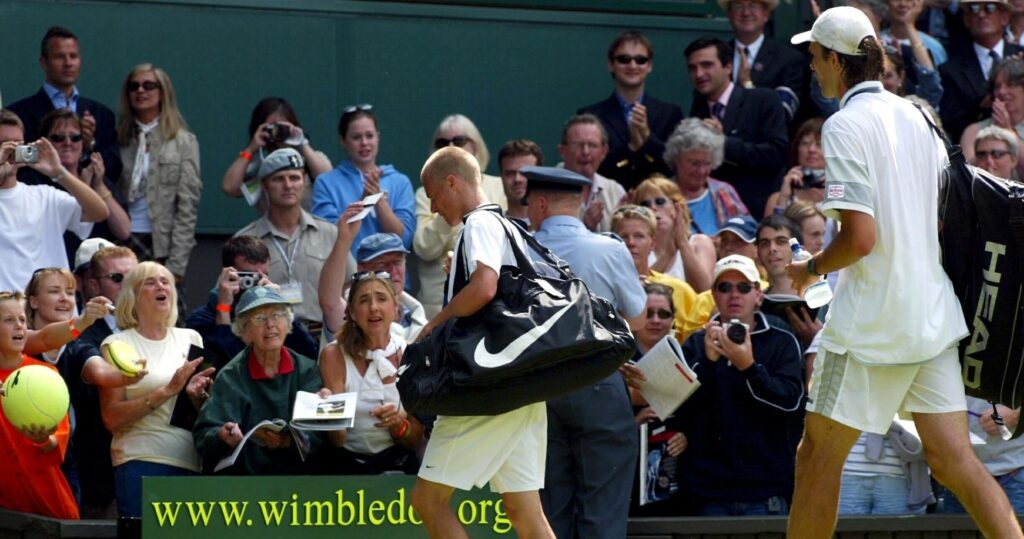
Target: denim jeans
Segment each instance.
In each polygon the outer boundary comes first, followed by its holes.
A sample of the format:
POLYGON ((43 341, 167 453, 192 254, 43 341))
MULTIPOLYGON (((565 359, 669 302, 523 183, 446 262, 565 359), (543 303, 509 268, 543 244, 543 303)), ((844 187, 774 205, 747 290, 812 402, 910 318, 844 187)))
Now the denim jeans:
MULTIPOLYGON (((996 480, 1004 490, 1015 513, 1020 514, 1024 513, 1024 468, 1020 468, 1010 473, 995 477, 996 480)), ((953 493, 946 488, 943 498, 943 507, 942 512, 947 513, 966 513, 966 510, 953 493)))
POLYGON ((173 466, 135 460, 114 467, 115 493, 119 515, 123 517, 140 517, 142 504, 142 477, 147 476, 192 476, 197 474, 189 470, 173 466))
POLYGON ((716 517, 733 516, 756 516, 779 515, 788 515, 789 511, 788 502, 782 496, 775 496, 763 501, 753 502, 728 502, 710 501, 702 503, 697 514, 701 516, 712 516, 716 517))
POLYGON ((895 515, 924 514, 927 506, 911 507, 907 505, 909 487, 903 477, 887 475, 863 476, 843 473, 840 491, 839 510, 839 515, 895 515))

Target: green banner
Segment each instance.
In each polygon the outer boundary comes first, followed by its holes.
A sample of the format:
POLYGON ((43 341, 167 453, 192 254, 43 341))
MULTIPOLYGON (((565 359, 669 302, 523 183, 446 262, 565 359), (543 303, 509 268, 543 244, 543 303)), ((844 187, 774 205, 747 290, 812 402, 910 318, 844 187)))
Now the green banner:
MULTIPOLYGON (((415 476, 371 476, 147 477, 143 479, 143 536, 148 539, 187 537, 191 539, 237 537, 243 532, 247 538, 323 537, 386 538, 426 537, 422 522, 411 506, 411 494, 415 476)), ((499 495, 486 490, 475 489, 469 492, 456 491, 452 503, 453 510, 472 538, 502 537, 514 533, 499 495)))

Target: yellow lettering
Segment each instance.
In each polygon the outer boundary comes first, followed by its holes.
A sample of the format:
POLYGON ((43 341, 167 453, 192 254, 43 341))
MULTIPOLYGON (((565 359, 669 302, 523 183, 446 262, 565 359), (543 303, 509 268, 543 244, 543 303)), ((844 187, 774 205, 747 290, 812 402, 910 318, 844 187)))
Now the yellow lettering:
POLYGON ((358 522, 357 524, 361 526, 366 525, 365 518, 365 491, 361 489, 357 491, 358 497, 358 522))
POLYGON ((163 527, 166 523, 170 526, 174 527, 177 517, 179 509, 180 511, 181 502, 174 502, 173 504, 170 502, 152 502, 152 504, 157 520, 159 527, 163 527), (170 509, 173 505, 173 511, 170 509))
POLYGON ((297 505, 298 495, 297 493, 292 493, 292 502, 290 502, 292 515, 292 519, 291 526, 299 526, 297 505))
POLYGON ((207 527, 215 504, 212 502, 184 502, 190 514, 190 516, 193 526, 201 525, 207 527))
POLYGON ((240 510, 238 506, 239 502, 234 501, 228 502, 221 501, 219 504, 224 521, 226 526, 241 525, 249 501, 242 502, 240 510), (230 511, 227 509, 230 504, 230 511))
POLYGON ((287 502, 268 502, 260 501, 259 504, 264 520, 265 525, 270 526, 279 526, 284 515, 287 506, 287 502))
POLYGON ((403 510, 405 506, 405 488, 396 490, 397 498, 388 503, 387 508, 387 513, 388 521, 392 524, 403 524, 407 521, 404 516, 403 510))
POLYGON ((340 489, 335 492, 337 499, 337 521, 340 526, 348 526, 352 524, 356 516, 356 510, 353 502, 344 500, 344 489, 340 489))
POLYGON ((325 502, 309 501, 304 503, 305 509, 305 525, 308 526, 313 525, 311 522, 311 509, 316 508, 316 525, 319 526, 327 525, 334 526, 333 507, 329 502, 323 501, 325 502), (323 518, 323 512, 325 509, 327 513, 327 521, 325 524, 323 518))
POLYGON ((494 504, 494 500, 480 500, 479 504, 480 510, 480 515, 479 524, 488 524, 488 508, 494 504))
POLYGON ((417 526, 422 525, 422 521, 411 504, 408 507, 407 517, 410 524, 417 525, 417 526))
POLYGON ((459 504, 458 513, 459 520, 462 524, 467 525, 475 522, 477 510, 474 502, 470 500, 464 500, 459 504), (466 517, 467 507, 471 516, 466 517))
POLYGON ((495 504, 495 518, 494 525, 492 529, 495 533, 501 534, 505 534, 512 530, 512 526, 503 507, 503 500, 498 500, 495 504))
POLYGON ((372 500, 369 506, 369 518, 372 525, 379 526, 384 523, 385 519, 386 507, 384 502, 380 500, 372 500))

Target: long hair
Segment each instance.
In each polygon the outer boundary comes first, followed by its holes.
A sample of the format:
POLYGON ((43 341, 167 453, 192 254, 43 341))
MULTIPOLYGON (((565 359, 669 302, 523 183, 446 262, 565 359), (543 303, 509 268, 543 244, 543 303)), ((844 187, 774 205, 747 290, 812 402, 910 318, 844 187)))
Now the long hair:
POLYGON ((128 89, 128 84, 135 75, 145 72, 152 72, 160 85, 161 99, 158 130, 165 140, 170 140, 176 137, 179 132, 188 129, 187 125, 179 110, 173 85, 169 76, 164 70, 149 63, 144 63, 135 66, 128 74, 123 81, 120 92, 117 128, 118 141, 121 146, 129 146, 138 131, 135 125, 135 114, 130 102, 130 93, 128 89))
POLYGON ((368 350, 367 338, 364 332, 355 322, 351 315, 351 308, 359 290, 370 282, 379 282, 384 285, 393 302, 397 305, 397 297, 390 280, 374 273, 369 273, 366 277, 355 281, 351 285, 347 299, 347 319, 335 336, 339 346, 344 353, 352 358, 364 358, 368 350))
MULTIPOLYGON (((444 117, 435 130, 431 139, 431 143, 439 137, 443 131, 453 131, 463 134, 473 141, 476 152, 473 154, 477 161, 481 171, 486 170, 489 162, 490 155, 486 144, 480 132, 473 122, 467 117, 461 114, 455 114, 444 117)), ((430 153, 434 152, 433 146, 431 146, 430 153)))
MULTIPOLYGON (((41 288, 43 283, 46 278, 52 275, 56 275, 63 278, 66 284, 70 286, 73 290, 77 288, 77 282, 74 275, 68 270, 63 268, 42 268, 34 272, 26 288, 24 295, 25 299, 38 296, 41 292, 41 288)), ((34 319, 38 309, 33 308, 30 301, 25 301, 25 306, 27 322, 27 327, 34 330, 41 329, 34 326, 34 319)))

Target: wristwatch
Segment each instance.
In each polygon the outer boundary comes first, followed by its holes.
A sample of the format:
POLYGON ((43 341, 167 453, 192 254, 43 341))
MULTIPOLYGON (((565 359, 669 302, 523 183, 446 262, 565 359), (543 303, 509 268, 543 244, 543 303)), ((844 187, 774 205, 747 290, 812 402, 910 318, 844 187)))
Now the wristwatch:
POLYGON ((819 273, 816 269, 816 261, 813 257, 808 260, 807 269, 809 273, 815 276, 821 276, 824 274, 819 273))

